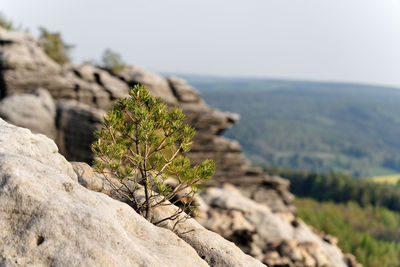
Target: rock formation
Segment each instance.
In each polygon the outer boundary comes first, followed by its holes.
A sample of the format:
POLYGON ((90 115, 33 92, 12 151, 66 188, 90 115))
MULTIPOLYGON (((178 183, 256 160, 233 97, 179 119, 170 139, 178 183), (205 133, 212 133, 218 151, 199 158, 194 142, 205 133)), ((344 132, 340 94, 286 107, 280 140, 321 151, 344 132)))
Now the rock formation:
MULTIPOLYGON (((330 258, 324 249, 325 244, 320 236, 314 234, 310 239, 297 238, 300 231, 295 229, 298 224, 311 237, 311 230, 294 216, 293 196, 288 190, 290 182, 279 177, 270 177, 258 169, 251 166, 243 157, 240 145, 235 141, 222 137, 221 133, 232 125, 239 119, 238 115, 213 109, 202 100, 198 92, 183 80, 176 77, 165 78, 135 66, 129 66, 116 75, 89 64, 79 65, 69 64, 62 67, 46 56, 38 40, 26 33, 10 32, 0 28, 0 95, 3 99, 0 105, 1 116, 16 125, 20 125, 54 138, 61 152, 68 160, 92 162, 93 156, 90 150, 90 144, 94 141, 92 133, 100 124, 103 114, 116 98, 126 96, 131 85, 144 84, 153 95, 161 97, 163 101, 172 106, 179 106, 184 112, 188 121, 197 131, 192 149, 189 156, 193 163, 198 163, 207 158, 213 159, 217 164, 217 170, 209 185, 220 188, 211 188, 198 200, 205 205, 205 212, 209 217, 199 219, 203 225, 236 243, 246 252, 272 266, 344 266, 351 257, 346 257, 335 247, 336 258, 330 258), (56 106, 55 116, 51 115, 42 120, 39 115, 34 117, 50 127, 33 127, 20 118, 7 115, 11 113, 24 114, 24 105, 16 106, 11 103, 22 103, 27 97, 35 98, 30 94, 39 88, 43 88, 49 92, 56 106), (221 193, 221 197, 229 191, 229 187, 221 187, 225 182, 240 188, 240 198, 256 210, 247 212, 223 203, 229 200, 224 199, 216 203, 206 195, 215 192, 221 193), (268 220, 282 222, 286 230, 290 229, 290 235, 279 228, 268 228, 268 220), (340 257, 336 255, 342 255, 340 263, 332 262, 340 257), (46 132, 55 129, 55 134, 46 132), (256 222, 249 218, 258 218, 256 222), (213 220, 220 221, 221 226, 213 220), (259 214, 261 209, 265 214, 259 214)), ((38 109, 46 109, 46 104, 37 98, 38 109)), ((95 179, 89 185, 95 188, 102 183, 95 179)))
POLYGON ((57 137, 55 124, 56 112, 56 106, 51 96, 47 90, 39 89, 30 94, 21 94, 8 96, 2 99, 0 106, 0 117, 16 125, 30 129, 34 132, 43 134, 55 140, 57 137))
POLYGON ((219 233, 224 237, 238 245, 243 251, 253 256, 269 266, 349 266, 348 262, 352 259, 344 255, 336 245, 316 233, 300 219, 295 217, 292 213, 273 213, 269 207, 246 197, 236 188, 229 184, 225 184, 220 188, 210 187, 200 194, 202 202, 201 209, 201 213, 198 219, 200 223, 207 228, 219 233))
MULTIPOLYGON (((167 104, 181 106, 187 117, 187 121, 196 128, 197 132, 190 156, 191 160, 196 164, 207 158, 212 158, 217 164, 217 169, 214 180, 216 185, 228 181, 233 184, 245 187, 247 195, 251 197, 257 197, 256 192, 261 184, 269 194, 261 193, 257 196, 268 195, 272 197, 258 197, 263 201, 274 206, 273 210, 278 211, 295 210, 292 204, 293 198, 288 192, 288 183, 282 179, 272 179, 250 165, 243 157, 240 146, 237 142, 220 136, 223 131, 233 125, 239 118, 237 114, 223 112, 210 108, 199 96, 196 90, 190 86, 183 80, 176 77, 165 78, 159 75, 142 69, 138 67, 128 67, 116 76, 102 69, 86 64, 81 66, 75 65, 60 66, 46 56, 38 40, 25 33, 7 31, 0 28, 0 82, 0 90, 3 96, 25 93, 31 93, 39 87, 47 89, 57 103, 57 111, 55 124, 58 131, 56 140, 61 152, 70 160, 92 162, 93 156, 90 151, 90 145, 93 141, 92 131, 97 128, 104 112, 116 98, 126 96, 130 86, 140 83, 146 85, 153 95, 161 97, 167 104)), ((16 119, 9 121, 17 125, 30 127, 16 119)))
MULTIPOLYGON (((193 247, 201 257, 212 266, 263 266, 260 262, 249 256, 244 254, 240 249, 217 234, 206 229, 193 219, 182 218, 182 222, 177 224, 172 220, 168 220, 158 225, 162 227, 173 231, 181 238, 193 247)), ((101 175, 93 171, 91 167, 85 163, 77 162, 73 162, 72 165, 78 177, 79 183, 89 189, 98 192, 106 194, 116 199, 120 199, 120 196, 101 175)), ((159 221, 172 215, 178 208, 173 205, 158 207, 152 211, 150 216, 152 221, 159 221)))
MULTIPOLYGON (((256 202, 246 197, 235 187, 229 184, 225 184, 221 187, 210 187, 200 194, 197 200, 200 205, 200 214, 197 221, 207 228, 219 234, 238 245, 244 252, 270 266, 359 266, 351 255, 344 255, 336 245, 333 237, 320 235, 291 213, 273 213, 268 206, 256 202)), ((244 262, 248 261, 229 246, 224 246, 225 242, 218 236, 206 230, 193 220, 189 219, 175 228, 175 221, 168 221, 160 226, 174 231, 177 235, 190 244, 210 265, 233 266, 238 262, 244 262), (210 248, 210 240, 219 240, 215 242, 210 248)), ((102 176, 93 171, 91 167, 85 163, 73 162, 73 167, 78 177, 79 183, 91 190, 104 193, 116 199, 120 197, 102 176)), ((152 218, 157 221, 174 213, 174 207, 167 206, 153 211, 152 218)))
POLYGON ((77 178, 70 165, 57 151, 56 145, 49 139, 43 136, 31 134, 30 130, 14 127, 0 120, 0 207, 1 211, 0 224, 1 229, 0 236, 0 265, 5 266, 141 266, 183 266, 188 262, 201 266, 208 266, 190 246, 169 231, 154 226, 137 214, 127 205, 83 188, 76 182, 77 178))
MULTIPOLYGON (((147 221, 126 204, 82 187, 78 182, 78 178, 71 166, 57 151, 55 143, 43 135, 34 135, 28 130, 11 125, 0 119, 0 226, 2 230, 0 234, 0 265, 5 266, 146 266, 208 266, 207 262, 213 266, 263 266, 260 262, 244 253, 232 243, 215 233, 205 229, 192 218, 184 223, 191 232, 178 237, 172 231, 155 226, 147 221)), ((160 212, 166 212, 163 208, 160 212)))

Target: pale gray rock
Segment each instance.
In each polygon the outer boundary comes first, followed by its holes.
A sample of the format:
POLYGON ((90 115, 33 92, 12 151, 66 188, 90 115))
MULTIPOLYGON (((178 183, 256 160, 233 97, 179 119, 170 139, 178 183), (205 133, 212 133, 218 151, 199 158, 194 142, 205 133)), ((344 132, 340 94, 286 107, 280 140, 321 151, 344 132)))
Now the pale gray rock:
POLYGON ((103 178, 102 174, 100 174, 94 171, 92 167, 90 167, 87 163, 81 162, 71 162, 71 164, 78 178, 78 182, 83 186, 86 188, 96 192, 101 192, 110 195, 110 192, 112 189, 108 182, 103 178))
POLYGON ((354 255, 350 254, 346 254, 347 259, 346 257, 346 259, 349 267, 362 267, 362 264, 358 263, 354 255))
POLYGON ((39 88, 43 88, 47 89, 55 100, 62 100, 73 99, 98 108, 106 109, 111 105, 111 100, 126 94, 127 86, 116 77, 107 76, 107 74, 103 73, 102 81, 108 88, 94 81, 87 81, 78 76, 79 72, 74 72, 73 66, 66 64, 64 67, 58 64, 46 55, 42 47, 40 40, 25 32, 8 31, 0 27, 0 98, 11 94, 30 93, 39 88))
MULTIPOLYGON (((241 147, 238 143, 220 136, 225 130, 235 124, 240 117, 236 114, 218 111, 210 107, 202 100, 197 98, 195 91, 185 81, 178 79, 168 79, 137 67, 128 67, 118 75, 111 74, 101 69, 88 65, 77 66, 67 64, 61 67, 45 54, 38 39, 26 33, 14 32, 0 29, 0 98, 13 94, 32 93, 35 89, 42 87, 48 90, 58 105, 56 121, 58 129, 57 143, 61 151, 68 159, 90 162, 94 159, 89 147, 94 139, 91 132, 99 127, 102 115, 110 107, 115 97, 125 95, 127 88, 139 83, 146 85, 153 94, 160 97, 170 105, 182 108, 186 116, 186 121, 197 130, 192 151, 188 155, 193 163, 197 164, 208 158, 217 162, 217 171, 208 184, 218 186, 226 182, 234 184, 247 199, 251 199, 269 208, 273 215, 285 216, 290 224, 302 226, 292 214, 295 210, 293 196, 288 190, 289 185, 286 180, 267 176, 259 170, 255 170, 243 156, 241 147)), ((230 237, 241 249, 268 263, 266 255, 277 255, 279 246, 284 247, 283 240, 277 240, 272 250, 262 251, 255 233, 261 230, 251 223, 242 211, 212 207, 210 216, 221 223, 221 227, 230 237), (227 229, 229 218, 234 218, 235 222, 231 228, 227 229), (255 237, 254 241, 245 240, 255 237), (249 241, 249 245, 241 245, 249 241)), ((320 244, 296 240, 297 248, 301 251, 315 251, 320 244)), ((274 261, 282 265, 290 259, 286 256, 281 256, 274 261)), ((314 259, 321 266, 326 258, 314 259)), ((299 253, 303 255, 304 263, 309 261, 303 252, 299 253)), ((325 238, 326 242, 334 243, 333 238, 325 238)), ((298 236, 303 231, 297 231, 298 236)))
POLYGON ((167 78, 167 79, 172 90, 174 94, 180 102, 199 102, 201 99, 199 94, 196 89, 191 86, 183 79, 181 79, 175 76, 171 76, 167 78))
POLYGON ((198 130, 207 133, 207 135, 219 135, 226 129, 231 127, 239 120, 240 116, 237 114, 229 112, 223 112, 219 110, 214 109, 210 107, 202 101, 196 103, 180 103, 180 106, 184 112, 187 117, 188 122, 192 125, 198 130))
POLYGON ((208 206, 202 210, 198 221, 207 228, 220 234, 229 240, 233 241, 247 253, 257 258, 262 258, 264 263, 270 266, 278 266, 283 263, 282 259, 289 259, 293 266, 347 266, 347 256, 343 254, 337 246, 324 241, 322 237, 318 235, 301 220, 297 218, 290 212, 282 213, 273 213, 268 206, 258 203, 248 198, 244 197, 238 189, 231 185, 227 184, 220 188, 212 187, 207 189, 199 195, 203 202, 208 206), (270 256, 277 253, 279 254, 279 259, 270 256))
MULTIPOLYGON (((1 96, 14 93, 29 93, 38 88, 49 84, 46 89, 52 89, 57 96, 60 92, 56 92, 61 87, 68 87, 69 81, 58 76, 62 71, 62 67, 47 56, 44 52, 38 39, 24 32, 8 31, 0 27, 0 41, 2 44, 0 47, 0 66, 3 83, 1 86, 1 96)), ((71 86, 71 93, 73 93, 73 86, 71 86)))
POLYGON ((58 153, 58 149, 54 141, 41 134, 32 134, 30 130, 28 129, 17 127, 6 122, 0 118, 0 154, 13 154, 21 156, 19 157, 35 158, 37 162, 46 165, 51 166, 58 172, 69 176, 73 180, 77 180, 77 177, 71 165, 63 156, 58 153))
POLYGON ((47 90, 39 89, 33 92, 33 94, 26 94, 12 95, 5 98, 0 102, 0 117, 13 124, 22 127, 31 129, 34 133, 41 133, 55 140, 56 138, 56 130, 55 126, 56 108, 53 99, 47 90))
POLYGON ((121 71, 117 74, 131 87, 137 84, 141 84, 147 87, 147 88, 153 95, 157 97, 161 97, 163 101, 169 104, 173 105, 177 105, 177 100, 172 91, 167 80, 163 77, 159 75, 146 70, 136 66, 128 66, 121 71))
POLYGON ((44 72, 50 74, 55 74, 61 71, 60 65, 50 59, 43 51, 40 40, 25 32, 11 31, 6 30, 0 27, 0 39, 2 42, 1 55, 0 59, 2 63, 1 67, 5 69, 25 69, 38 72, 44 72))
POLYGON ((34 135, 29 130, 15 127, 0 120, 0 266, 209 266, 199 256, 193 248, 169 230, 154 226, 123 203, 112 199, 105 195, 91 191, 81 186, 70 177, 69 170, 65 170, 66 160, 54 150, 55 144, 43 135, 34 135))
POLYGON ((248 168, 247 174, 252 177, 246 181, 242 181, 233 179, 229 181, 225 179, 225 182, 244 186, 242 192, 246 196, 250 198, 259 203, 265 204, 274 212, 284 212, 289 211, 295 213, 295 208, 293 204, 294 200, 294 196, 289 192, 289 181, 280 177, 276 176, 270 176, 262 173, 262 171, 252 170, 255 172, 250 173, 248 168))
POLYGON ((129 92, 129 88, 127 84, 116 77, 111 75, 109 72, 93 66, 89 64, 84 64, 80 66, 73 66, 73 70, 76 75, 86 81, 90 83, 96 83, 105 88, 105 90, 109 93, 111 101, 119 98, 123 98, 127 96, 129 92))
MULTIPOLYGON (((218 234, 208 230, 199 224, 196 220, 190 218, 176 225, 175 222, 170 220, 160 225, 161 226, 174 231, 179 236, 194 248, 200 256, 208 262, 212 266, 244 266, 264 266, 261 262, 245 254, 233 243, 226 240, 218 234)), ((152 218, 155 222, 171 215, 176 211, 177 207, 170 205, 172 206, 158 207, 152 211, 152 218)))
MULTIPOLYGON (((199 256, 212 266, 244 266, 264 266, 259 261, 245 254, 233 243, 226 240, 219 235, 206 229, 195 220, 191 218, 185 218, 177 225, 175 220, 168 220, 158 225, 176 233, 181 238, 193 247, 197 252, 199 256)), ((95 173, 88 164, 75 162, 73 166, 78 176, 79 181, 82 185, 95 191, 104 193, 114 198, 120 199, 112 188, 102 175, 95 173)), ((173 215, 179 208, 173 205, 167 205, 158 207, 152 210, 150 218, 151 222, 157 222, 173 215)), ((178 218, 184 218, 186 214, 184 214, 178 218)))
POLYGON ((57 109, 57 127, 59 131, 57 142, 60 148, 61 153, 66 156, 70 160, 92 162, 93 158, 93 155, 90 148, 95 139, 93 134, 95 130, 99 129, 101 125, 102 119, 105 114, 104 110, 97 109, 85 104, 72 100, 66 101, 59 102, 57 109))

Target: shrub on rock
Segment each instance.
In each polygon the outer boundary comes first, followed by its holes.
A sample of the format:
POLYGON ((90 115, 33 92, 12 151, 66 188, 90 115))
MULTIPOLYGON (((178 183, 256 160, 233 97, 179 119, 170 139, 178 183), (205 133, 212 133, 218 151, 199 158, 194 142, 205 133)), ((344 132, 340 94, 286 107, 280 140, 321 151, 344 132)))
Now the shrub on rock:
POLYGON ((40 38, 43 40, 44 48, 45 53, 52 59, 58 63, 62 65, 66 63, 70 62, 69 51, 75 46, 68 44, 67 44, 63 41, 60 33, 54 32, 53 33, 42 27, 38 30, 40 30, 40 38))
POLYGON ((169 217, 153 223, 157 224, 164 220, 181 218, 180 214, 184 211, 194 212, 193 196, 200 188, 202 183, 213 175, 215 168, 215 163, 211 160, 206 160, 196 166, 192 167, 188 158, 183 155, 189 151, 195 132, 193 128, 184 123, 185 116, 179 108, 168 109, 159 98, 152 97, 144 86, 137 85, 130 92, 129 97, 117 101, 105 117, 102 128, 96 132, 97 141, 93 144, 92 148, 97 157, 95 164, 98 171, 103 173, 114 189, 125 200, 139 213, 148 219, 150 211, 157 206, 180 202, 184 206, 169 217), (170 178, 176 179, 174 187, 170 186, 165 181, 170 178))
POLYGON ((103 53, 102 58, 102 67, 105 68, 114 73, 117 73, 126 68, 126 65, 122 59, 121 55, 118 53, 110 49, 106 49, 103 53))

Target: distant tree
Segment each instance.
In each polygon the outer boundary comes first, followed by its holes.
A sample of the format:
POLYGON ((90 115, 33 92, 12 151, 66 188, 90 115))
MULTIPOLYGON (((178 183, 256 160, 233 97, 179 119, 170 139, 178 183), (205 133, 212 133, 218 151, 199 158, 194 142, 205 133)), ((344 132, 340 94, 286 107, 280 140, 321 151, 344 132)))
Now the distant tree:
POLYGON ((42 27, 38 30, 40 30, 40 38, 43 40, 45 53, 51 58, 58 63, 62 65, 69 62, 70 60, 69 51, 75 46, 68 44, 66 44, 62 39, 61 34, 56 32, 52 33, 50 32, 46 29, 42 27))
POLYGON ((15 30, 15 26, 14 26, 12 21, 8 20, 4 15, 0 13, 0 27, 1 27, 7 30, 15 30))
POLYGON ((180 203, 183 207, 170 217, 152 223, 156 224, 169 219, 179 219, 179 215, 184 211, 194 212, 193 196, 200 188, 202 183, 211 177, 215 169, 215 163, 210 160, 205 160, 199 165, 191 167, 190 160, 183 155, 190 150, 195 130, 184 122, 185 117, 180 109, 174 108, 169 111, 159 98, 152 97, 142 85, 137 85, 131 90, 128 98, 118 100, 104 118, 102 128, 95 134, 98 139, 92 146, 92 150, 97 156, 95 163, 97 170, 103 173, 117 193, 124 199, 139 213, 148 219, 153 208, 171 203, 180 203), (167 178, 175 181, 174 185, 167 184, 167 178), (108 177, 111 173, 117 181, 108 177), (144 199, 139 194, 144 191, 144 199))
POLYGON ((114 73, 117 73, 122 70, 126 67, 126 65, 122 59, 121 55, 118 53, 110 49, 106 49, 103 53, 102 58, 102 67, 103 67, 109 70, 114 73))
POLYGON ((396 156, 392 156, 390 157, 384 158, 382 165, 383 166, 390 169, 398 171, 400 171, 400 157, 396 156))

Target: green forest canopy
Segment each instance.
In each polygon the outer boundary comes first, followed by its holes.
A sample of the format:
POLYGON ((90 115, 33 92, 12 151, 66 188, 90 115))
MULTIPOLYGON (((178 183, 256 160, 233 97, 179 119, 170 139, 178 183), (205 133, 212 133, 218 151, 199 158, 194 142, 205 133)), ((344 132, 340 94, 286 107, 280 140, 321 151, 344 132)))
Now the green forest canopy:
POLYGON ((400 89, 354 84, 324 83, 280 80, 225 78, 185 76, 202 94, 207 103, 214 107, 224 110, 238 113, 242 116, 238 124, 226 132, 226 136, 238 140, 241 144, 247 157, 254 163, 280 166, 321 172, 342 171, 357 177, 361 177, 400 173, 400 89))
POLYGON ((345 204, 337 204, 330 202, 325 202, 319 203, 312 199, 298 198, 296 204, 299 216, 306 222, 319 230, 333 235, 339 238, 339 247, 345 252, 349 252, 355 255, 357 259, 366 267, 373 267, 377 266, 388 267, 400 266, 400 213, 390 211, 384 208, 375 207, 369 206, 362 208, 357 204, 353 202, 345 204))

